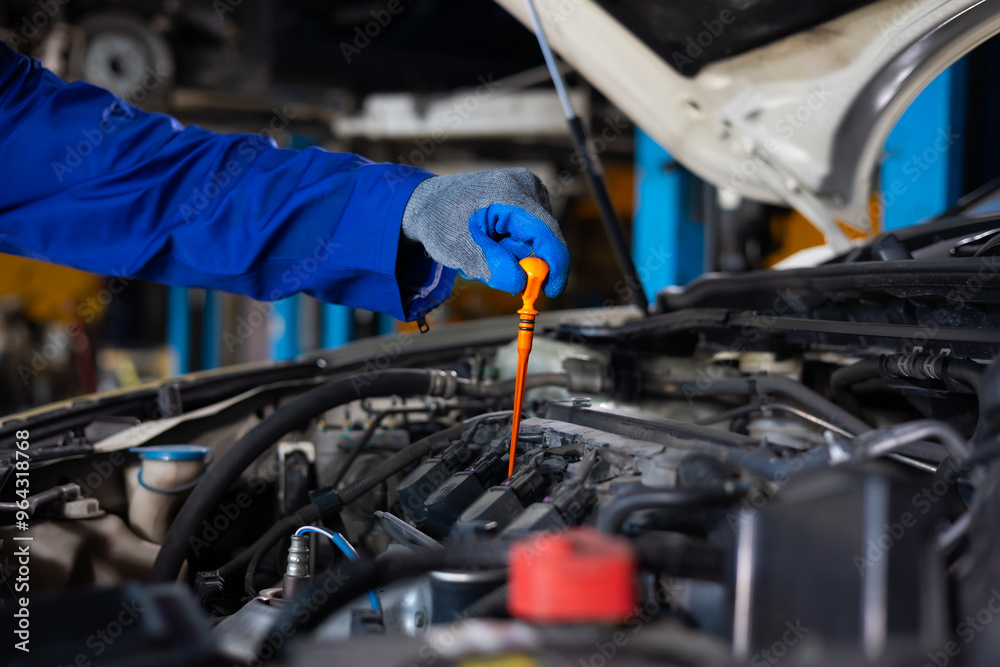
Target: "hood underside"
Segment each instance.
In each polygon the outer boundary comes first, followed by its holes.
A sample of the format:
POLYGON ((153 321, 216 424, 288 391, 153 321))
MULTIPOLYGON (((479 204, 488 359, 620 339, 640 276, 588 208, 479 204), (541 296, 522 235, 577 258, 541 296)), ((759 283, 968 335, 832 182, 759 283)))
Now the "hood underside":
MULTIPOLYGON (((837 251, 851 245, 836 221, 867 231, 872 225, 869 205, 873 177, 885 140, 905 109, 935 77, 975 47, 1000 32, 1000 4, 986 0, 892 0, 823 3, 822 9, 799 11, 787 8, 788 3, 755 2, 751 0, 706 3, 693 12, 667 0, 661 2, 625 2, 624 0, 536 0, 541 20, 554 49, 696 175, 744 197, 794 207, 822 231, 827 241, 837 251), (671 16, 717 12, 693 25, 671 26, 671 16), (768 30, 760 23, 785 3, 787 15, 768 30)), ((528 17, 523 0, 496 0, 528 26, 528 17)))

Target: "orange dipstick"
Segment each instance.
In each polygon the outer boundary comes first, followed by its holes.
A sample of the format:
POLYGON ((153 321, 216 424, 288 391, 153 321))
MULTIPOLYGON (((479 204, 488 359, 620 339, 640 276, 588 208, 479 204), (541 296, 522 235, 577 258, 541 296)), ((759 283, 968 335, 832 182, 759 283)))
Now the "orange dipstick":
POLYGON ((535 257, 529 257, 520 261, 520 265, 527 275, 527 284, 522 296, 523 301, 522 308, 518 311, 519 319, 517 344, 518 358, 514 402, 512 428, 510 440, 510 455, 508 477, 514 474, 515 458, 525 388, 524 388, 530 354, 532 347, 535 317, 539 314, 534 307, 543 283, 549 272, 549 266, 542 260, 535 257))

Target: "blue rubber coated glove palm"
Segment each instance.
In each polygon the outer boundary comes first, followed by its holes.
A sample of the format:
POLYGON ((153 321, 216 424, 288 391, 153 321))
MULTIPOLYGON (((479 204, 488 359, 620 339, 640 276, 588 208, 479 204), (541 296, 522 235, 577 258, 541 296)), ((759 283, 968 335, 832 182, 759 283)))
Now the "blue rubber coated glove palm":
POLYGON ((459 270, 465 277, 481 281, 494 288, 515 294, 523 292, 527 277, 517 262, 532 254, 545 261, 551 268, 543 289, 548 297, 558 296, 565 288, 569 267, 569 254, 557 223, 551 215, 548 192, 538 178, 527 169, 511 168, 434 177, 421 182, 411 195, 403 213, 402 228, 405 237, 422 244, 430 257, 440 263, 459 270))

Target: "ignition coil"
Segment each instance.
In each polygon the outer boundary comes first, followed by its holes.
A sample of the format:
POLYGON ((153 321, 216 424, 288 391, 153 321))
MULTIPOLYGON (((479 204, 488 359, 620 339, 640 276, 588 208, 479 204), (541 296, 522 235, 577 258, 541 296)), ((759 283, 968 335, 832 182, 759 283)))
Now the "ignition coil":
POLYGON ((427 498, 424 504, 425 512, 424 520, 416 522, 418 528, 435 537, 445 537, 461 513, 490 487, 504 479, 506 471, 506 461, 495 451, 489 451, 482 455, 466 470, 454 474, 427 498))
POLYGON ((514 475, 498 485, 490 488, 469 506, 460 516, 455 526, 456 531, 475 533, 485 523, 495 523, 495 529, 501 530, 523 512, 525 507, 541 499, 550 483, 535 466, 523 466, 516 471, 514 475))
POLYGON ((418 465, 400 481, 397 491, 397 497, 406 518, 417 525, 426 520, 425 500, 453 474, 468 465, 482 449, 474 445, 468 445, 458 442, 445 449, 439 456, 429 458, 418 465))
POLYGON ((594 489, 577 480, 569 480, 558 485, 550 496, 546 497, 543 502, 535 502, 511 522, 503 532, 503 536, 518 536, 540 531, 562 530, 569 526, 579 525, 597 499, 594 489))

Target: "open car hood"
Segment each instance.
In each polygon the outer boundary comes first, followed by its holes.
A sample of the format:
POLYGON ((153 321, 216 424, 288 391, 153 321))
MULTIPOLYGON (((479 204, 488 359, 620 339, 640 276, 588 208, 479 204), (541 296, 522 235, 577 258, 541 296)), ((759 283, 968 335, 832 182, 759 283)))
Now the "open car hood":
MULTIPOLYGON (((678 0, 536 0, 542 24, 554 49, 684 165, 703 178, 748 198, 792 206, 819 228, 834 251, 851 245, 836 220, 867 231, 870 227, 870 198, 873 173, 888 135, 905 109, 929 82, 964 55, 1000 31, 1000 3, 983 0, 882 0, 859 6, 859 2, 797 3, 784 0, 715 0, 693 9, 677 8, 678 0), (670 18, 707 11, 715 14, 677 30, 670 18), (809 11, 818 23, 788 35, 789 31, 809 25, 809 11), (783 11, 791 18, 777 21, 783 11)), ((529 26, 524 0, 496 0, 521 21, 529 26)))

